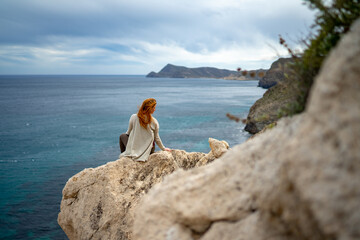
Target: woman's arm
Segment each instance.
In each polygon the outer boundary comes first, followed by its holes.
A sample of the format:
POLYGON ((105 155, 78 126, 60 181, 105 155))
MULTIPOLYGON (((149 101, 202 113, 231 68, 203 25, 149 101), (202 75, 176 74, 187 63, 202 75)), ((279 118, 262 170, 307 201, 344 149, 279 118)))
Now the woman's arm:
POLYGON ((165 147, 163 144, 159 135, 159 125, 157 121, 156 120, 155 125, 156 125, 154 134, 154 138, 156 143, 159 147, 161 150, 166 151, 171 151, 171 149, 165 147))

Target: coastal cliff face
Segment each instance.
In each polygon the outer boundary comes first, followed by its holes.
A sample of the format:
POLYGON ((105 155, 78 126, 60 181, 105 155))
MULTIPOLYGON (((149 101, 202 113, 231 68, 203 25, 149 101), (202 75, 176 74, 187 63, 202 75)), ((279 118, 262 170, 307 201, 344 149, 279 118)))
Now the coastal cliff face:
POLYGON ((297 90, 294 81, 290 78, 285 76, 291 76, 291 72, 287 65, 293 60, 290 58, 280 58, 272 64, 270 69, 266 73, 264 77, 259 81, 259 86, 265 88, 269 88, 265 93, 262 98, 258 99, 250 109, 247 118, 246 122, 245 131, 254 134, 258 133, 262 130, 268 125, 275 122, 279 119, 279 112, 289 104, 296 100, 296 94, 294 94, 297 90))
POLYGON ((286 79, 286 75, 290 74, 290 70, 288 66, 288 64, 292 62, 292 58, 279 58, 277 61, 273 62, 270 68, 266 73, 264 77, 259 80, 258 86, 266 89, 270 88, 274 86, 278 83, 285 80, 286 79))
POLYGON ((297 91, 296 86, 291 79, 285 79, 280 82, 266 91, 262 98, 258 99, 252 106, 249 111, 246 121, 245 130, 250 133, 255 134, 262 130, 268 125, 275 122, 279 119, 279 114, 281 110, 287 106, 287 105, 296 101, 296 94, 293 94, 297 91))
POLYGON ((99 167, 86 169, 77 174, 69 179, 63 190, 63 198, 61 202, 61 211, 58 216, 58 222, 68 237, 75 240, 80 239, 132 239, 132 229, 134 216, 134 212, 142 196, 147 193, 152 186, 162 181, 163 178, 176 170, 180 171, 204 165, 220 157, 229 147, 227 143, 210 138, 209 142, 211 150, 208 154, 195 152, 189 153, 179 150, 173 150, 171 153, 167 152, 160 152, 151 154, 147 162, 136 162, 126 157, 99 167))
POLYGON ((161 183, 155 186, 142 199, 135 213, 134 232, 134 239, 184 240, 189 239, 215 240, 220 239, 280 239, 335 239, 344 240, 360 238, 360 83, 360 21, 357 21, 351 30, 331 53, 324 63, 311 91, 306 111, 292 118, 281 119, 276 127, 266 131, 227 152, 218 160, 203 167, 187 171, 178 171, 169 176, 161 183))

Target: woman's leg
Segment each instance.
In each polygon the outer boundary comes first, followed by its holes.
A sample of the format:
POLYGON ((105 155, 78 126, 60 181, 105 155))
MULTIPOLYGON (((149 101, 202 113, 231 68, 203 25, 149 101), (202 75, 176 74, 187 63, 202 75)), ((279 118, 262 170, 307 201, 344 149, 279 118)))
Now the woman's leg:
POLYGON ((121 153, 125 151, 126 150, 126 146, 128 141, 129 136, 126 134, 121 134, 119 138, 119 142, 120 148, 121 153))
POLYGON ((155 151, 155 142, 153 142, 153 146, 151 150, 150 154, 153 154, 155 151))

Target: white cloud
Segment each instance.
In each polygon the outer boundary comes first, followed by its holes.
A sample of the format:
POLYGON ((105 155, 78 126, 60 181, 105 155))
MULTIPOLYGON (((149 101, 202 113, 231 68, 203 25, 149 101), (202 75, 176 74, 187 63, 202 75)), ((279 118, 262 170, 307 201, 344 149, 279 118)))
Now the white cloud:
MULTIPOLYGON (((146 74, 151 71, 158 71, 165 65, 169 63, 191 67, 209 66, 221 68, 234 69, 241 67, 244 69, 268 68, 272 62, 279 56, 277 54, 286 55, 286 51, 276 42, 271 39, 265 39, 263 35, 254 36, 254 41, 250 43, 241 43, 233 42, 229 44, 220 45, 215 49, 208 49, 205 45, 196 51, 192 51, 188 49, 180 43, 175 41, 151 42, 128 38, 120 39, 115 38, 111 39, 107 38, 100 39, 88 38, 52 38, 55 44, 41 47, 25 46, 0 47, 0 54, 10 59, 17 64, 31 64, 38 68, 56 69, 56 66, 66 66, 69 68, 73 67, 73 72, 68 68, 67 73, 75 73, 79 69, 84 69, 84 66, 91 65, 92 71, 98 68, 100 74, 146 74), (119 51, 100 46, 116 46, 119 45, 128 50, 123 50, 119 51), (120 67, 127 64, 126 68, 120 67), (111 67, 113 65, 113 69, 108 72, 111 67)), ((60 75, 61 72, 54 72, 60 75)), ((65 68, 58 68, 62 70, 65 68)))
POLYGON ((2 4, 0 26, 3 30, 0 34, 0 73, 9 73, 12 68, 21 72, 25 65, 44 73, 60 73, 66 70, 67 73, 78 73, 87 69, 98 72, 99 74, 114 73, 124 74, 129 73, 145 74, 152 70, 160 70, 165 64, 170 63, 191 67, 206 66, 234 69, 238 66, 249 69, 269 67, 278 54, 287 54, 278 43, 278 34, 296 39, 299 34, 312 19, 312 13, 305 7, 301 5, 302 0, 276 0, 272 1, 260 0, 174 0, 170 1, 154 0, 135 0, 131 1, 119 0, 64 0, 60 3, 54 0, 29 0, 25 2, 14 0, 3 0, 2 4))
MULTIPOLYGON (((218 49, 214 51, 210 51, 205 48, 198 52, 192 52, 179 45, 174 42, 166 44, 163 44, 143 42, 140 46, 142 54, 137 58, 142 62, 148 65, 153 65, 155 64, 161 67, 168 63, 183 65, 190 67, 210 66, 222 68, 227 68, 235 70, 236 68, 240 66, 244 69, 265 68, 269 67, 270 62, 274 61, 278 56, 277 54, 285 55, 287 54, 285 50, 280 48, 276 51, 272 48, 269 47, 267 43, 252 45, 238 45, 236 42, 230 45, 222 46, 218 49)), ((276 44, 269 39, 269 44, 276 44)))

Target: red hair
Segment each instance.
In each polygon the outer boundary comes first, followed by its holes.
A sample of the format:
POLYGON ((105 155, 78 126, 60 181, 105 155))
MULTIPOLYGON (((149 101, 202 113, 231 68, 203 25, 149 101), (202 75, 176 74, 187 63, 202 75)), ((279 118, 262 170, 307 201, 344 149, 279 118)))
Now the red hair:
POLYGON ((145 100, 144 100, 137 114, 137 115, 139 119, 140 125, 146 129, 147 129, 147 125, 151 123, 152 122, 152 118, 151 115, 153 112, 153 110, 156 105, 156 100, 153 98, 149 98, 145 100))

